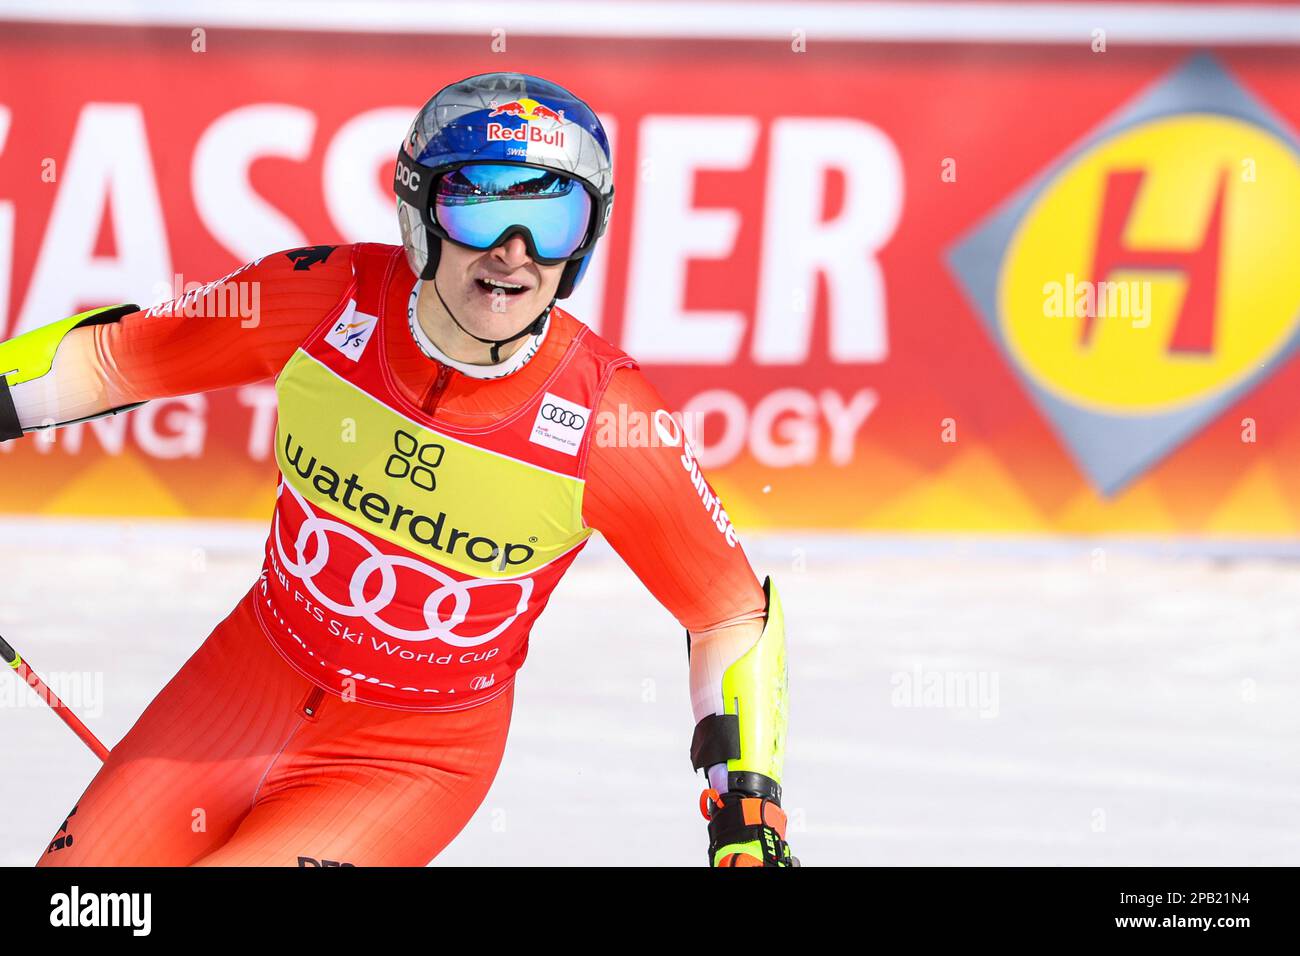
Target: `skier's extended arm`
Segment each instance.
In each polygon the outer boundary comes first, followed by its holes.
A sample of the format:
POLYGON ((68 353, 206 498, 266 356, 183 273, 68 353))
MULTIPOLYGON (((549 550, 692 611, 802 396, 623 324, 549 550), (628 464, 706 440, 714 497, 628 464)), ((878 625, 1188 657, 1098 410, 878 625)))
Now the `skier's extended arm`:
POLYGON ((29 431, 93 419, 137 407, 150 399, 188 394, 259 381, 276 374, 309 331, 339 299, 351 282, 350 247, 314 247, 270 254, 177 300, 144 310, 129 304, 94 309, 42 326, 0 343, 0 441, 16 438, 29 431))
POLYGON ((692 448, 683 437, 674 443, 675 427, 654 427, 655 411, 667 408, 657 391, 637 369, 616 370, 601 403, 597 421, 640 422, 648 427, 630 429, 611 442, 598 427, 590 449, 583 512, 588 525, 601 531, 631 569, 687 630, 691 696, 696 726, 690 749, 693 767, 706 770, 710 786, 701 801, 710 820, 710 865, 788 865, 793 861, 785 841, 785 816, 780 807, 786 721, 786 673, 784 625, 779 598, 770 576, 760 585, 737 539, 735 529, 701 471, 692 448))

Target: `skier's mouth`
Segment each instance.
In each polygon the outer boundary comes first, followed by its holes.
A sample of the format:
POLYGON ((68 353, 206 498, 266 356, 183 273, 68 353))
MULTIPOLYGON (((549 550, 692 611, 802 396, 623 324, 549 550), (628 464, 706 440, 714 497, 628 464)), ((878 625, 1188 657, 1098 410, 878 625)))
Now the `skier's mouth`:
POLYGON ((481 291, 490 296, 504 296, 511 297, 520 295, 529 291, 525 285, 518 283, 514 283, 503 280, 489 279, 480 277, 475 280, 476 285, 481 291))

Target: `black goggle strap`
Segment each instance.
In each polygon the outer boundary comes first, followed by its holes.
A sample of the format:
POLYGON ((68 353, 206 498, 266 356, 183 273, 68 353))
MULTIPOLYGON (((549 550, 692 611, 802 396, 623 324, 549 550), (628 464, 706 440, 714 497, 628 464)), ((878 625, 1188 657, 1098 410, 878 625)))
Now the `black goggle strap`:
POLYGON ((404 149, 398 153, 394 179, 394 189, 399 198, 421 210, 421 215, 427 215, 435 177, 430 170, 412 159, 406 153, 404 149))

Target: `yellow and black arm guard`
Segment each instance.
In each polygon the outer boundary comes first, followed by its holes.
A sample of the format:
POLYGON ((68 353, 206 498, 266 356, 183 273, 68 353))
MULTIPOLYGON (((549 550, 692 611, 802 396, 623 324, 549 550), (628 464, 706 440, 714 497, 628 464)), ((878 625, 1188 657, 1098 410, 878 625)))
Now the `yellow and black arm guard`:
POLYGON ((22 427, 10 389, 50 374, 57 349, 71 331, 81 327, 115 322, 138 309, 133 303, 90 310, 32 330, 0 344, 0 442, 21 437, 25 431, 86 421, 138 407, 140 403, 105 409, 90 415, 64 421, 47 421, 22 427))
POLYGON ((723 713, 707 716, 696 724, 691 746, 692 766, 698 770, 725 763, 727 786, 725 794, 709 788, 702 797, 701 807, 710 824, 710 865, 792 865, 793 859, 785 842, 785 814, 780 808, 788 706, 788 680, 784 619, 778 594, 769 575, 763 585, 767 605, 763 630, 755 643, 724 670, 722 678, 723 713))

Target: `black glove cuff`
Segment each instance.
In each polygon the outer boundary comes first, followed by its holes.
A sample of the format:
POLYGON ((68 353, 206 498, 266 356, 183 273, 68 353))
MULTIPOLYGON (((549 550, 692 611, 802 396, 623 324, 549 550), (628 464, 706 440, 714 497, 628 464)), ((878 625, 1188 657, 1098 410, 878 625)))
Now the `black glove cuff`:
POLYGON ((750 797, 729 793, 722 795, 722 805, 713 804, 708 826, 710 840, 709 859, 711 866, 718 850, 727 845, 757 842, 762 849, 763 866, 793 866, 789 847, 784 838, 787 822, 784 813, 774 801, 760 797, 750 797))
POLYGON ((23 432, 7 380, 0 373, 0 443, 22 437, 23 432))

